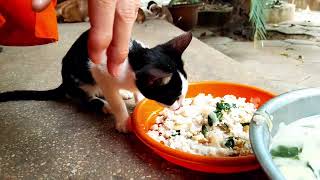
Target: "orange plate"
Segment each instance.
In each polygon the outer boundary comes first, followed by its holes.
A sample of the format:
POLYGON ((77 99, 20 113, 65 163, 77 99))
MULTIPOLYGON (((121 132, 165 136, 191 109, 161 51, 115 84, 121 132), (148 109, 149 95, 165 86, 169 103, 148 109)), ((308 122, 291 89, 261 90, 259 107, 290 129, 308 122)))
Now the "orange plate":
MULTIPOLYGON (((235 157, 211 157, 192 154, 170 148, 154 140, 146 134, 150 127, 155 123, 155 118, 158 112, 164 108, 154 101, 146 99, 140 102, 136 107, 133 114, 133 130, 137 137, 145 144, 155 151, 159 155, 165 159, 175 164, 194 170, 213 173, 234 173, 248 171, 256 169, 260 167, 254 155, 235 157)), ((203 82, 191 83, 186 97, 193 97, 200 93, 211 94, 215 97, 223 96, 228 94, 247 98, 247 101, 253 100, 254 103, 259 107, 268 100, 275 96, 273 93, 251 86, 226 82, 207 81, 209 82, 203 82)))

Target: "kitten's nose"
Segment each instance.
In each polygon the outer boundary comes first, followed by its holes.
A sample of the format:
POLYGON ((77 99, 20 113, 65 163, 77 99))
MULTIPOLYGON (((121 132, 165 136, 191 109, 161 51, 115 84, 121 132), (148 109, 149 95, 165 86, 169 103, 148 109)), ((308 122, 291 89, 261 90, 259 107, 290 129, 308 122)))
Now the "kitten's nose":
POLYGON ((184 95, 181 95, 178 100, 178 103, 181 105, 179 106, 183 106, 183 104, 185 97, 184 95))
POLYGON ((178 110, 181 106, 179 102, 177 101, 175 101, 173 105, 170 106, 170 109, 176 111, 174 110, 178 110))
POLYGON ((170 109, 174 110, 178 110, 179 108, 183 106, 184 96, 180 96, 178 100, 175 101, 173 105, 170 106, 170 109))

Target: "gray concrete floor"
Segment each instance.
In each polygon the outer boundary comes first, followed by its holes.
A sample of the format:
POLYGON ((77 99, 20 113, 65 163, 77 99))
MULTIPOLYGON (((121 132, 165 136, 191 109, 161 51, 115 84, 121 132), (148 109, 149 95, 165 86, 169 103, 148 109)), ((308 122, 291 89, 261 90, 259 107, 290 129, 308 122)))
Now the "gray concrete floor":
POLYGON ((208 30, 208 28, 203 28, 199 27, 194 30, 194 34, 203 42, 221 52, 239 63, 243 66, 249 69, 249 71, 258 73, 259 74, 263 74, 264 78, 268 80, 269 83, 279 85, 282 87, 290 90, 299 88, 314 87, 320 87, 320 76, 319 72, 320 66, 320 41, 292 39, 274 40, 265 40, 254 47, 254 43, 252 42, 235 41, 227 37, 212 36, 208 30), (200 39, 199 35, 204 32, 207 32, 207 36, 201 37, 200 39))
POLYGON ((279 24, 269 24, 267 27, 268 31, 274 35, 270 37, 277 40, 265 40, 255 45, 251 42, 247 42, 235 41, 227 37, 214 36, 209 27, 198 27, 193 30, 195 36, 203 42, 235 60, 243 66, 247 67, 249 71, 263 74, 265 79, 267 79, 269 83, 280 85, 289 89, 293 89, 311 87, 320 87, 320 76, 319 72, 320 66, 320 12, 313 11, 297 10, 293 19, 279 24), (207 36, 199 37, 204 32, 206 32, 207 36))
MULTIPOLYGON (((183 169, 165 161, 156 155, 132 134, 119 134, 114 128, 112 116, 96 115, 69 102, 46 102, 23 101, 19 102, 0 103, 0 179, 207 179, 211 178, 226 179, 267 179, 262 170, 239 174, 226 175, 206 174, 183 169)), ((61 82, 60 73, 60 68, 61 59, 79 34, 88 28, 88 24, 81 23, 79 24, 65 24, 60 26, 60 41, 54 44, 31 47, 5 47, 0 54, 0 92, 17 89, 46 89, 55 87, 61 82)), ((269 81, 263 71, 261 73, 239 61, 234 60, 194 38, 183 56, 190 81, 209 80, 217 80, 230 81, 254 85, 279 93, 297 88, 274 81, 269 81)), ((182 31, 163 21, 147 21, 145 24, 134 26, 133 37, 142 41, 151 46, 165 41, 181 33, 182 31)), ((129 106, 132 110, 132 106, 129 101, 129 106)))
POLYGON ((264 48, 254 48, 252 42, 233 42, 229 44, 211 44, 210 42, 206 42, 225 54, 249 68, 257 72, 263 73, 270 82, 281 83, 291 89, 298 88, 311 87, 320 86, 320 76, 319 72, 320 66, 320 46, 312 43, 298 43, 303 41, 292 40, 292 42, 284 40, 271 40, 264 42, 264 48))

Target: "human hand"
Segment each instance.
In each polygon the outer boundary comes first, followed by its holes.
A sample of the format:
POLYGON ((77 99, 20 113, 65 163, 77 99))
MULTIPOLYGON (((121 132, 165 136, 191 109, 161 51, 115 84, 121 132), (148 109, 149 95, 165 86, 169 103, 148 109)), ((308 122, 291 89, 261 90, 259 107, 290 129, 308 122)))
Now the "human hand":
POLYGON ((91 26, 89 34, 88 47, 89 56, 94 63, 99 64, 103 60, 105 60, 108 56, 107 66, 109 73, 114 76, 118 76, 118 70, 119 66, 123 63, 128 54, 129 49, 128 47, 133 25, 135 21, 140 3, 140 0, 89 0, 88 5, 90 22, 91 26))

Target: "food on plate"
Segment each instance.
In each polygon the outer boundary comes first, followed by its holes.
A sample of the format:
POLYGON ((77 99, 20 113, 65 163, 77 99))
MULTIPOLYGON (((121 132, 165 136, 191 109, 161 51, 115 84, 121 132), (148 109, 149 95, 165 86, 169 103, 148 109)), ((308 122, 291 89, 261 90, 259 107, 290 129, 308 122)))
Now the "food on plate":
POLYGON ((194 97, 185 99, 181 108, 175 111, 165 108, 160 112, 157 115, 155 124, 151 127, 147 134, 155 140, 171 148, 183 151, 189 153, 207 156, 245 156, 253 153, 252 151, 249 139, 249 125, 253 115, 256 110, 255 104, 248 102, 247 103, 245 98, 237 97, 233 95, 226 95, 222 97, 214 97, 210 94, 205 94, 201 93, 194 97))

